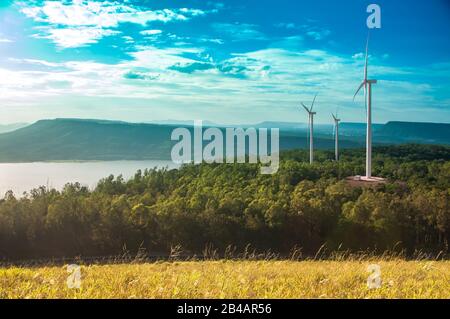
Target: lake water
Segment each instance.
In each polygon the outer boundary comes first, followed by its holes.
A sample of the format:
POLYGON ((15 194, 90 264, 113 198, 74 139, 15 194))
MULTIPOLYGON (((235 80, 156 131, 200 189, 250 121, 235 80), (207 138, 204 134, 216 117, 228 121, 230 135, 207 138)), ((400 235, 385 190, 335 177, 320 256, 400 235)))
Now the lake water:
POLYGON ((94 188, 99 180, 112 174, 115 176, 122 174, 125 179, 132 177, 138 169, 144 170, 146 168, 162 168, 166 167, 173 168, 177 168, 180 166, 170 161, 164 161, 151 160, 147 161, 109 161, 87 162, 44 162, 22 163, 0 163, 0 198, 2 198, 6 191, 11 190, 17 195, 21 195, 24 192, 43 185, 55 188, 59 190, 68 182, 78 182, 90 188, 94 188))

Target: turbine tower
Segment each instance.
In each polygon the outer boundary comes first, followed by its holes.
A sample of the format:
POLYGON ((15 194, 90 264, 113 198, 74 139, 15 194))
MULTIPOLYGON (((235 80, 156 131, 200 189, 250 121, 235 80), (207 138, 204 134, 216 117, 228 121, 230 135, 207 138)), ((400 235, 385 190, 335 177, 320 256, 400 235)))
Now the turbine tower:
POLYGON ((313 127, 314 115, 317 113, 312 111, 317 95, 318 94, 316 94, 310 107, 309 109, 302 101, 301 104, 304 107, 308 114, 309 118, 309 123, 308 121, 309 129, 309 133, 310 137, 309 141, 310 151, 310 164, 312 164, 314 159, 313 152, 313 141, 314 143, 313 134, 313 127))
POLYGON ((338 141, 339 135, 339 122, 341 121, 337 116, 337 112, 335 116, 332 112, 332 116, 334 121, 335 127, 334 127, 335 145, 335 160, 338 161, 339 159, 339 145, 338 141))
POLYGON ((358 88, 353 98, 353 101, 363 86, 364 87, 364 91, 367 121, 366 134, 366 179, 371 181, 372 177, 372 163, 371 159, 372 155, 372 84, 377 83, 377 80, 372 79, 368 79, 368 51, 369 37, 368 35, 366 44, 365 61, 364 74, 364 78, 362 82, 358 88))

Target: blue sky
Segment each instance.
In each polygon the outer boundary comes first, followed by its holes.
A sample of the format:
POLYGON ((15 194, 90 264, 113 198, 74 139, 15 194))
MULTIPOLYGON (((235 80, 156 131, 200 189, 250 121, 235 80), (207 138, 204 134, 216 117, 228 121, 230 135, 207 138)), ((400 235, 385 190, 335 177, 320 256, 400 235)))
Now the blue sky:
POLYGON ((170 119, 201 119, 224 123, 253 123, 263 121, 306 121, 306 114, 299 108, 300 101, 309 102, 317 91, 317 122, 330 123, 330 112, 338 111, 342 120, 363 122, 365 114, 362 94, 353 103, 352 96, 363 77, 364 49, 367 32, 367 4, 376 3, 381 7, 382 29, 371 30, 369 76, 380 81, 374 88, 374 121, 379 122, 394 120, 440 122, 450 123, 450 4, 447 0, 413 1, 348 0, 344 1, 241 0, 215 1, 198 0, 186 1, 95 1, 91 0, 55 1, 15 1, 1 0, 0 8, 0 123, 29 122, 44 118, 69 117, 114 119, 136 122, 170 119))

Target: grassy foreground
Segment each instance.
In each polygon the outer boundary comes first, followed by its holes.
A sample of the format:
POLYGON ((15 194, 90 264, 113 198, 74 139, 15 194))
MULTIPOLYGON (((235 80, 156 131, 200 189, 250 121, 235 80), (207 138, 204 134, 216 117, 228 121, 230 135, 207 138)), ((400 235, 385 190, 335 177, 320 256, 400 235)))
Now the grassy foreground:
POLYGON ((401 260, 373 261, 212 261, 161 262, 142 264, 126 264, 81 266, 81 287, 69 289, 66 282, 68 276, 67 267, 55 266, 32 268, 0 268, 0 298, 450 298, 450 261, 407 261, 401 260), (368 275, 367 268, 371 264, 378 264, 381 268, 382 286, 377 289, 368 289, 367 284, 368 275))

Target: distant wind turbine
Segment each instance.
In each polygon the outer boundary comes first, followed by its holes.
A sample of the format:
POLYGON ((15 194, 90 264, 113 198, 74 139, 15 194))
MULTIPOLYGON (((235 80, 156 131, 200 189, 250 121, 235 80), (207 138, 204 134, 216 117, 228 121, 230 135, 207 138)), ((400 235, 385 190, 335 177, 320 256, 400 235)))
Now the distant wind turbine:
POLYGON ((364 78, 362 82, 354 95, 353 101, 363 86, 364 87, 364 91, 367 121, 366 134, 366 179, 369 180, 372 178, 372 163, 371 159, 372 155, 372 97, 372 84, 377 83, 377 80, 368 79, 368 53, 369 37, 368 35, 366 44, 365 61, 364 74, 364 78))
POLYGON ((342 121, 338 118, 337 111, 335 116, 332 112, 332 116, 334 121, 335 126, 334 127, 335 147, 335 160, 338 161, 339 159, 339 144, 338 140, 339 136, 339 122, 342 121))
POLYGON ((314 115, 317 113, 312 111, 314 106, 315 101, 317 96, 317 94, 316 94, 310 107, 309 109, 302 101, 301 104, 304 107, 308 114, 309 118, 309 124, 308 122, 309 127, 309 131, 310 139, 309 143, 310 149, 310 164, 312 164, 314 159, 313 152, 313 144, 314 140, 313 137, 313 133, 314 115))

